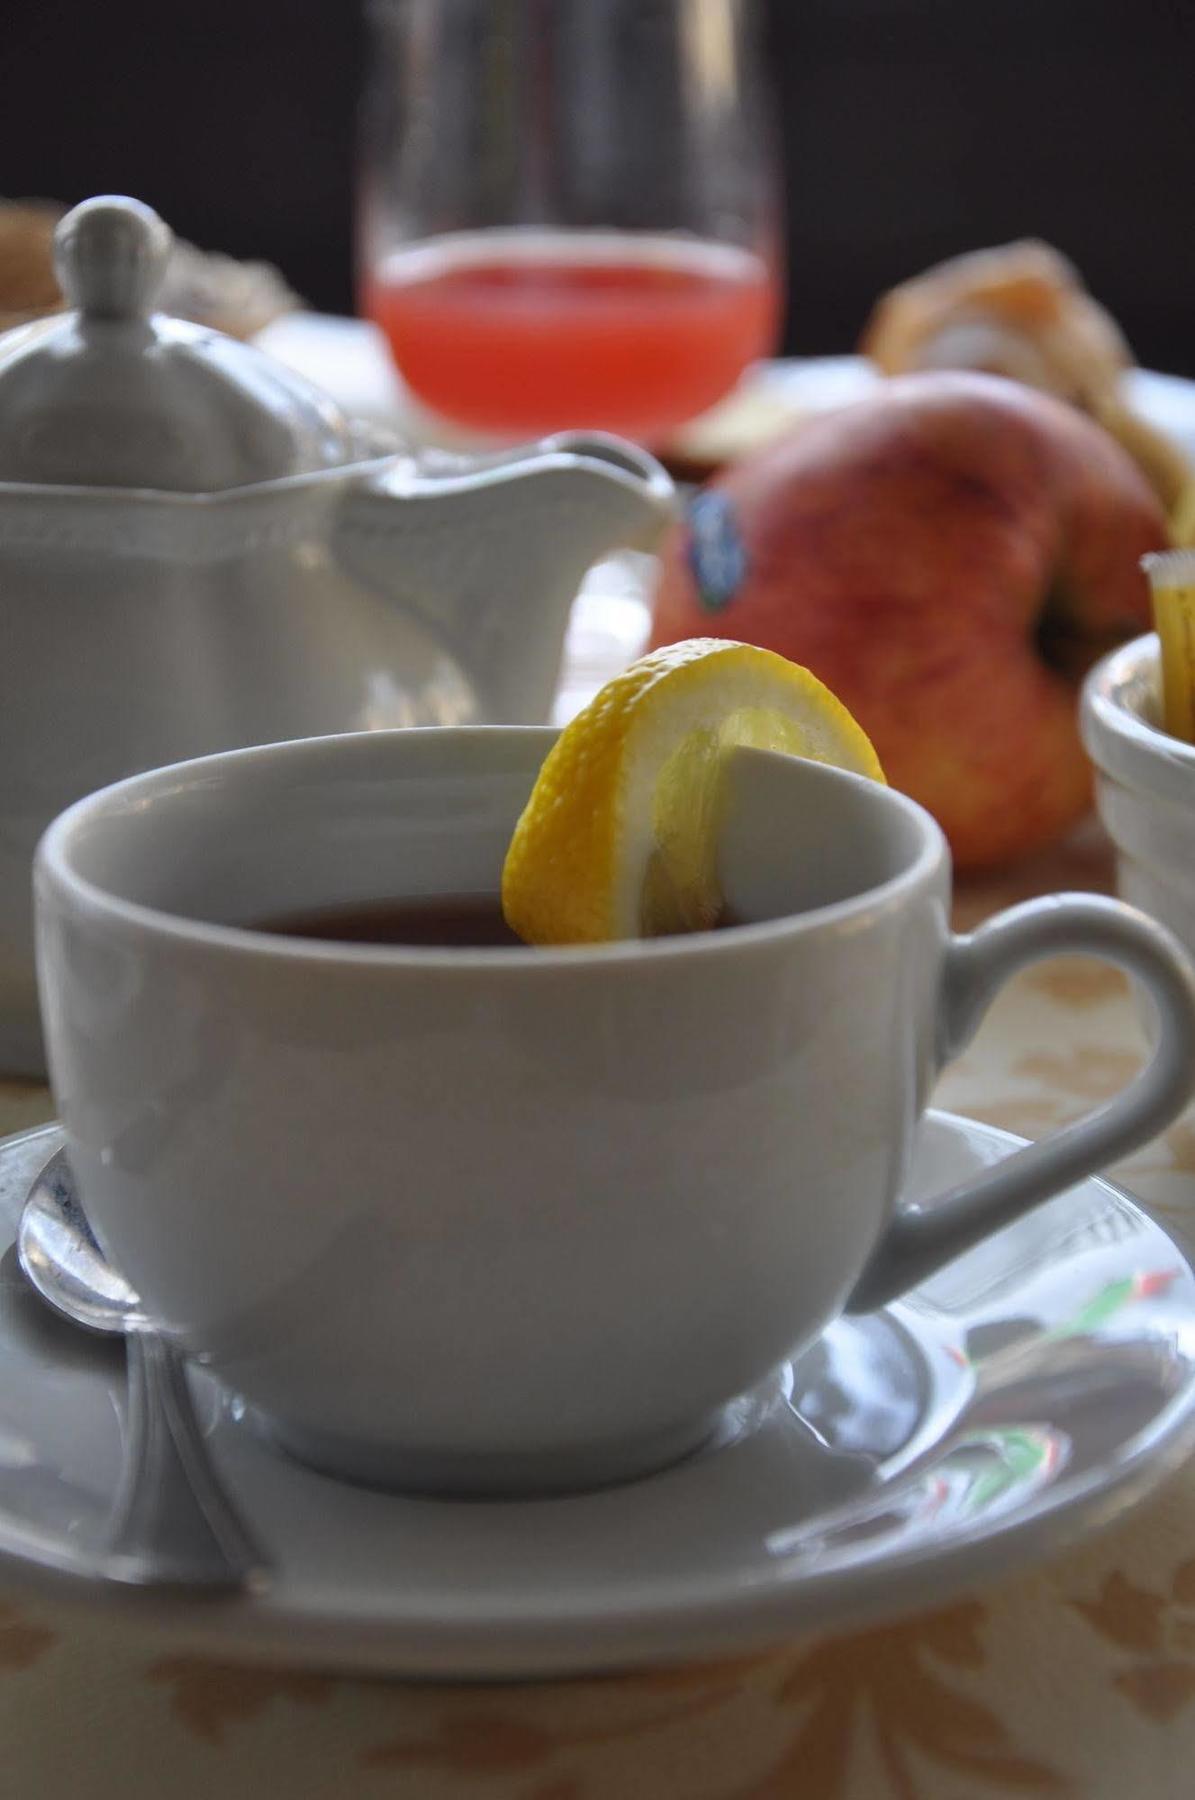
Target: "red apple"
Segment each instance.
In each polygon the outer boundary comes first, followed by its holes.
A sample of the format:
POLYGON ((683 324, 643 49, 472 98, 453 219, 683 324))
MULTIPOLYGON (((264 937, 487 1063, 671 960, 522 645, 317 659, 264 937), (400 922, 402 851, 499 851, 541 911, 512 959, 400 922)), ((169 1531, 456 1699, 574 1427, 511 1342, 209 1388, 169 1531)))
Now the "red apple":
POLYGON ((1091 777, 1076 725, 1076 689, 1084 671, 1105 649, 1148 626, 1150 600, 1138 559, 1169 542, 1164 514, 1134 462, 1104 430, 1063 403, 1004 379, 974 374, 934 373, 894 379, 859 403, 820 418, 733 467, 701 491, 666 552, 652 644, 711 633, 767 646, 812 669, 843 700, 871 737, 891 782, 938 816, 961 868, 996 865, 1032 851, 1061 834, 1088 806, 1091 777))

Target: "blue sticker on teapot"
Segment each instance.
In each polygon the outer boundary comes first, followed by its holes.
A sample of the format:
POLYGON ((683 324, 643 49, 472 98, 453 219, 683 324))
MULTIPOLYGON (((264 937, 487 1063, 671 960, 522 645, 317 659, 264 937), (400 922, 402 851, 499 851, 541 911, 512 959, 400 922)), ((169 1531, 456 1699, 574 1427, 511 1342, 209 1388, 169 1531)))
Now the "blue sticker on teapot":
POLYGON ((689 540, 689 560, 702 606, 710 612, 722 611, 733 600, 747 572, 747 557, 739 532, 733 504, 728 496, 714 489, 697 493, 688 507, 689 540))

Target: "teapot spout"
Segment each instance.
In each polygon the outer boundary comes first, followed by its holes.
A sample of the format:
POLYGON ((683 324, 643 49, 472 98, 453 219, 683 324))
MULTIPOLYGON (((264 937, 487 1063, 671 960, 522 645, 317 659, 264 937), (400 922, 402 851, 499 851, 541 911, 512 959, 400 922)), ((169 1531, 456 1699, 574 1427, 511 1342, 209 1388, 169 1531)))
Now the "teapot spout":
POLYGON ((651 552, 657 547, 664 530, 676 519, 677 503, 672 480, 653 456, 629 442, 611 434, 596 432, 565 432, 541 441, 540 451, 566 458, 591 477, 591 503, 595 528, 605 517, 607 537, 589 561, 596 561, 603 553, 616 548, 651 552), (611 481, 611 474, 623 476, 622 481, 611 481))
POLYGON ((465 672, 478 696, 480 716, 489 722, 538 723, 547 719, 556 687, 570 606, 589 566, 617 548, 652 551, 676 515, 675 494, 669 477, 652 456, 619 439, 598 434, 563 434, 522 450, 469 460, 430 453, 425 459, 398 458, 365 472, 344 494, 336 535, 337 557, 353 575, 424 625, 465 672))

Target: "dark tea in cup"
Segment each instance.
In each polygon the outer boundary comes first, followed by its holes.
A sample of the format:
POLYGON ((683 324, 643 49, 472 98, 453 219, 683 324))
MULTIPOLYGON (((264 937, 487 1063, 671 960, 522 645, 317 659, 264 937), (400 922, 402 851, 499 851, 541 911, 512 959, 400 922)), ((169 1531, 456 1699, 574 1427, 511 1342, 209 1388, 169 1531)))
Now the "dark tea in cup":
POLYGON ((440 948, 522 948, 522 941, 505 921, 497 894, 473 893, 393 898, 343 903, 272 916, 255 923, 253 928, 273 935, 380 946, 440 948))

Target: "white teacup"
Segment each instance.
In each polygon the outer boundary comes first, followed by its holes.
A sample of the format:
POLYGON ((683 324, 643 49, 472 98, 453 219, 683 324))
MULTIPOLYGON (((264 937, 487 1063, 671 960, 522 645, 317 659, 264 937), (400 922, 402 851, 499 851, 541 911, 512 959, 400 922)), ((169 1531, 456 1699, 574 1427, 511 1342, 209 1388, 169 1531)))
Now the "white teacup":
POLYGON ((948 934, 948 854, 933 819, 899 793, 819 765, 761 752, 735 753, 719 862, 738 928, 671 939, 562 950, 383 948, 269 936, 247 925, 301 908, 392 896, 496 891, 504 850, 552 734, 497 728, 365 734, 229 753, 135 778, 80 802, 42 840, 36 874, 41 984, 54 1088, 88 1215, 101 1242, 169 1332, 244 1398, 285 1446, 334 1472, 406 1487, 488 1492, 562 1488, 628 1477, 675 1459, 711 1432, 725 1403, 760 1381, 843 1310, 876 1306, 1038 1202, 1152 1136, 1180 1110, 1195 1071, 1195 997, 1190 969, 1164 930, 1118 902, 1089 896, 1052 897, 1014 908, 966 939, 948 934), (996 987, 1022 963, 1067 949, 1107 956, 1141 978, 1156 1004, 1159 1040, 1148 1068, 1111 1104, 916 1213, 898 1205, 913 1129, 939 1067, 967 1041, 996 987))

